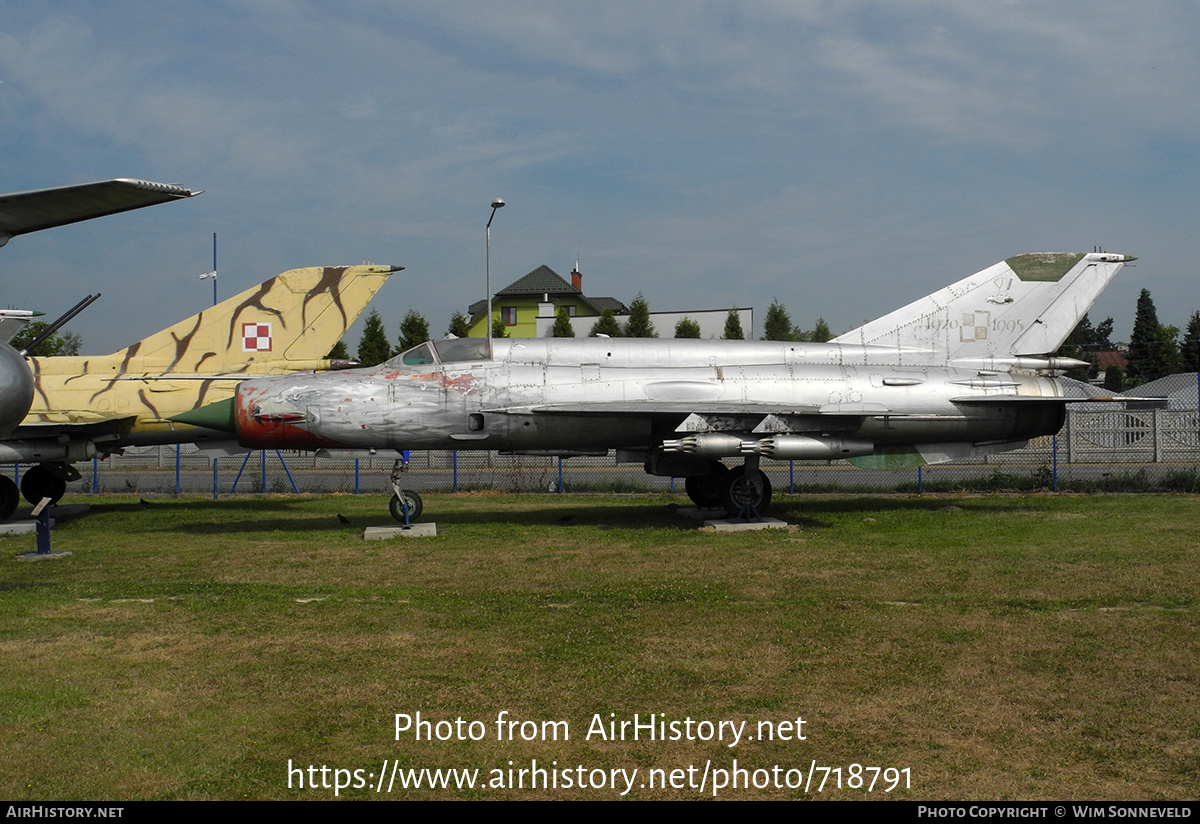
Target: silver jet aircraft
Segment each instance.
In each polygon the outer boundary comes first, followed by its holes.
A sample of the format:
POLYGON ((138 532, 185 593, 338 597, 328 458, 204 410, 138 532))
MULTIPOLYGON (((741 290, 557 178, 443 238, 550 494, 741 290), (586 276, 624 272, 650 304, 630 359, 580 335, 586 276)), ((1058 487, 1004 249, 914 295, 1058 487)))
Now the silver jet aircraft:
MULTIPOLYGON (((451 339, 425 343, 373 368, 256 379, 240 384, 231 408, 214 405, 188 414, 235 429, 242 445, 253 448, 346 449, 478 449, 567 456, 616 448, 619 460, 640 460, 649 474, 684 478, 688 496, 701 507, 721 506, 732 515, 767 509, 772 494, 768 478, 759 468, 761 459, 848 459, 862 467, 912 466, 1019 448, 1031 438, 1056 433, 1064 422, 1067 399, 1057 376, 1083 362, 1052 356, 1115 274, 1134 257, 1096 252, 1027 254, 1013 257, 826 343, 661 339, 451 339), (727 468, 722 459, 741 459, 741 466, 727 468)), ((419 495, 402 489, 395 472, 392 512, 400 519, 420 512, 419 495)))

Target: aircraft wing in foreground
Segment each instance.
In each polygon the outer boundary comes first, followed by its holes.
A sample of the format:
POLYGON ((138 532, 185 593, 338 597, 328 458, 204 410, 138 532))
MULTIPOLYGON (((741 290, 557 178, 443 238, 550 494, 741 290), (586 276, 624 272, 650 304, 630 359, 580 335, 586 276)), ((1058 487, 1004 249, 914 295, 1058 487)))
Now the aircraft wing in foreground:
POLYGON ((827 343, 599 338, 502 340, 452 339, 423 344, 376 368, 251 380, 239 385, 231 410, 223 411, 244 447, 319 449, 479 449, 559 455, 616 449, 620 460, 640 460, 649 474, 684 478, 688 494, 699 506, 722 506, 731 514, 768 507, 772 492, 760 460, 841 459, 872 467, 912 466, 1019 448, 1031 438, 1056 433, 1064 421, 1066 398, 1058 376, 1083 362, 1052 356, 1104 288, 1131 257, 1104 253, 1017 255, 827 343), (724 459, 741 459, 741 466, 726 467, 724 459))
POLYGON ((4 245, 14 236, 190 197, 201 193, 181 186, 127 178, 4 194, 0 194, 0 246, 4 245))

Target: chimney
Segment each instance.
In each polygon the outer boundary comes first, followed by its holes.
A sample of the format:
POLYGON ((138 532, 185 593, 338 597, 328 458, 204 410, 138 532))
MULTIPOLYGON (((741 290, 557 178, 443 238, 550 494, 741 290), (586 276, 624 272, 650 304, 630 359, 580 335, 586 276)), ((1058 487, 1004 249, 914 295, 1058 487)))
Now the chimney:
POLYGON ((582 276, 578 269, 578 261, 577 261, 574 268, 571 273, 571 283, 573 287, 581 291, 582 291, 582 276))

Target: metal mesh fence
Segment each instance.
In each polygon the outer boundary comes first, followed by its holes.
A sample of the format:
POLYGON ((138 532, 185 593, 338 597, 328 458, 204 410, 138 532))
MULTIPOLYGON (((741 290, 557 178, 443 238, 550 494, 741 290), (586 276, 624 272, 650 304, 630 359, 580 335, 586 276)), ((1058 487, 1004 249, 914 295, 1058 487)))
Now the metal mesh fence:
MULTIPOLYGON (((1070 404, 1065 425, 1057 436, 1037 439, 1022 449, 962 461, 904 470, 863 470, 841 461, 761 462, 776 492, 828 490, 928 490, 963 488, 1152 488, 1166 479, 1176 488, 1200 488, 1200 416, 1197 411, 1198 374, 1174 375, 1137 389, 1139 397, 1167 397, 1165 408, 1113 408, 1113 404, 1070 404)), ((304 492, 337 493, 386 493, 395 453, 356 458, 287 451, 212 457, 187 444, 126 449, 125 453, 78 466, 84 477, 69 485, 68 493, 205 494, 213 495, 304 492)), ((411 453, 404 485, 419 491, 464 491, 482 489, 510 491, 682 491, 682 482, 645 474, 640 464, 618 464, 614 455, 568 458, 505 455, 492 452, 428 452, 411 453)), ((0 468, 19 481, 22 465, 0 468)))

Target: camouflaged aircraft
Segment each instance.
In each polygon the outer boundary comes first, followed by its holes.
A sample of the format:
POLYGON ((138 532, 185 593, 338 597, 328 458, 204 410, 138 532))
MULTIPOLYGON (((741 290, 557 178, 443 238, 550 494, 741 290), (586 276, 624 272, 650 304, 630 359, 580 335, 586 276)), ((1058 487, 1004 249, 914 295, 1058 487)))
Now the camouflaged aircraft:
MULTIPOLYGON (((649 474, 684 478, 688 496, 700 507, 722 507, 732 515, 764 512, 773 492, 760 460, 849 460, 857 465, 882 468, 921 465, 1014 449, 1062 427, 1067 399, 1058 376, 1083 362, 1053 355, 1108 283, 1133 257, 1096 252, 1027 254, 1010 258, 826 343, 643 339, 449 339, 420 345, 375 368, 251 380, 240 385, 231 403, 202 410, 209 420, 224 420, 244 446, 316 449, 482 449, 564 456, 615 449, 619 461, 639 461, 649 474), (739 467, 726 467, 723 459, 742 459, 739 467)), ((393 472, 392 514, 399 518, 419 515, 422 502, 393 472)))
MULTIPOLYGON (((113 354, 97 356, 30 358, 35 394, 31 409, 18 428, 0 443, 0 463, 36 464, 22 476, 21 493, 31 502, 62 497, 67 482, 81 477, 72 463, 116 453, 126 446, 195 442, 204 443, 229 442, 229 434, 171 420, 180 413, 231 396, 238 382, 249 377, 353 366, 352 362, 324 358, 359 316, 391 273, 404 267, 365 265, 293 269, 270 279, 188 319, 113 354)), ((18 503, 14 481, 0 476, 0 516, 7 517, 18 503)))
MULTIPOLYGON (((180 186, 133 179, 115 179, 105 181, 5 194, 0 194, 0 247, 15 236, 190 197, 201 193, 180 186)), ((33 400, 34 388, 30 371, 24 360, 24 352, 17 352, 9 343, 32 319, 35 313, 25 310, 2 310, 0 314, 0 436, 6 435, 16 427, 27 413, 33 400)), ((10 492, 0 489, 0 513, 4 508, 3 503, 10 492)))

